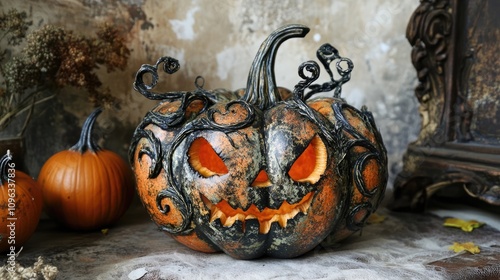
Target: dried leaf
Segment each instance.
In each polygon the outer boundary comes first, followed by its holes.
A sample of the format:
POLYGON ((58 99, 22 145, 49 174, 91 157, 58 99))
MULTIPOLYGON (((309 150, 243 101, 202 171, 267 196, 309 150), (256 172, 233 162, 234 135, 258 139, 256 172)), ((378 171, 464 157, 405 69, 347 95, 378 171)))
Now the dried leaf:
POLYGON ((367 222, 369 224, 374 224, 383 223, 381 222, 385 221, 386 217, 382 215, 376 214, 378 213, 374 213, 368 217, 367 222))
POLYGON ((477 228, 481 227, 484 223, 476 221, 477 220, 468 220, 468 221, 460 219, 454 218, 447 218, 444 223, 443 225, 446 226, 450 227, 454 227, 462 229, 463 231, 470 232, 477 228))
POLYGON ((104 228, 106 229, 101 229, 101 233, 105 235, 107 235, 107 234, 109 230, 108 228, 104 228))
POLYGON ((452 250, 457 253, 464 251, 467 251, 473 254, 481 253, 479 247, 472 242, 458 243, 460 242, 454 242, 452 246, 449 247, 450 250, 452 250))

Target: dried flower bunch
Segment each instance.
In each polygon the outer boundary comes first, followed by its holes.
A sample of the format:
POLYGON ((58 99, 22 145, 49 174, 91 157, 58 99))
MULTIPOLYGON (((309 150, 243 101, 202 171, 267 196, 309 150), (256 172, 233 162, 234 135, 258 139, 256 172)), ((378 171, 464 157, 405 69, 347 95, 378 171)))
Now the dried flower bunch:
POLYGON ((83 89, 88 93, 89 101, 96 106, 108 106, 117 101, 110 94, 109 88, 103 86, 96 72, 99 66, 105 66, 108 72, 123 70, 126 66, 130 52, 126 45, 125 39, 119 31, 111 25, 106 23, 101 24, 93 37, 78 35, 61 27, 46 25, 28 34, 28 29, 33 23, 27 19, 26 13, 15 10, 0 15, 0 40, 6 40, 6 49, 0 51, 0 74, 2 78, 2 87, 0 91, 0 129, 4 129, 13 118, 54 96, 54 89, 70 86, 83 89), (23 47, 19 54, 9 57, 9 48, 13 48, 22 44, 23 47))

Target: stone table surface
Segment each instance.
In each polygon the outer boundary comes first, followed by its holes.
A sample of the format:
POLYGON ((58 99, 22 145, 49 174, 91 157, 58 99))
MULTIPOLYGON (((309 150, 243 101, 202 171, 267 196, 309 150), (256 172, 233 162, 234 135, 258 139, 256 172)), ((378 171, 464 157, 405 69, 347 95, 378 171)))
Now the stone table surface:
POLYGON ((255 260, 236 260, 222 253, 206 254, 193 251, 178 243, 157 229, 141 205, 134 205, 118 223, 105 234, 100 231, 82 233, 65 230, 47 218, 42 219, 36 233, 23 247, 17 259, 22 266, 31 266, 40 255, 46 263, 57 267, 58 271, 57 279, 243 279, 434 279, 499 279, 500 271, 500 232, 487 224, 471 232, 443 226, 444 217, 428 214, 400 213, 382 209, 377 213, 385 217, 384 222, 368 224, 362 232, 330 247, 320 246, 305 255, 292 259, 281 259, 263 258, 255 260), (482 251, 478 254, 472 254, 467 252, 455 253, 448 248, 455 242, 470 242, 477 244, 482 251))

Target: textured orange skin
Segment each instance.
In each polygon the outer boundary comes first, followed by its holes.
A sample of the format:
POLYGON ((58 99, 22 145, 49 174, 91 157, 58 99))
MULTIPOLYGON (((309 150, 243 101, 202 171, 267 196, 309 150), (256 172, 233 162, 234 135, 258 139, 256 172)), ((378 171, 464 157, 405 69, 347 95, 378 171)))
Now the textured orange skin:
MULTIPOLYGON (((133 168, 135 175, 138 195, 151 218, 157 225, 179 227, 182 223, 182 217, 175 205, 168 199, 162 199, 162 207, 169 207, 170 211, 168 215, 163 214, 158 208, 156 204, 156 195, 163 189, 169 187, 165 176, 165 170, 162 170, 160 174, 155 178, 148 178, 149 172, 151 165, 151 159, 146 156, 138 157, 138 153, 143 147, 145 141, 142 139, 138 144, 134 156, 133 168)), ((198 237, 195 231, 188 235, 181 235, 167 234, 179 242, 192 249, 209 253, 219 251, 198 237)), ((146 128, 151 130, 161 142, 170 142, 175 136, 176 132, 167 132, 155 126, 150 125, 146 128)), ((179 107, 179 102, 166 102, 153 110, 165 114, 175 112, 179 107)), ((202 108, 198 102, 194 102, 187 110, 187 118, 199 112, 202 108)))
POLYGON ((57 153, 47 160, 40 171, 38 181, 42 188, 43 198, 46 212, 52 217, 69 228, 77 230, 95 230, 113 224, 123 215, 128 208, 132 200, 134 189, 134 180, 132 172, 128 164, 117 154, 108 150, 100 150, 94 153, 89 151, 82 153, 70 150, 66 150, 57 153))
POLYGON ((42 212, 43 205, 41 187, 30 176, 20 171, 16 170, 14 179, 16 193, 15 202, 16 200, 15 214, 14 218, 16 218, 15 225, 15 244, 8 244, 8 238, 11 230, 6 226, 11 222, 7 218, 13 217, 9 215, 8 202, 9 195, 8 190, 8 182, 5 182, 0 188, 0 234, 2 238, 0 241, 0 252, 4 252, 9 250, 10 246, 15 246, 19 250, 24 243, 32 236, 36 229, 42 212))
POLYGON ((191 249, 202 252, 207 253, 214 253, 219 251, 206 242, 200 239, 196 233, 194 232, 193 232, 188 235, 173 235, 169 234, 170 236, 180 243, 186 246, 191 249))
MULTIPOLYGON (((162 202, 163 207, 170 207, 169 215, 165 215, 160 212, 156 204, 156 194, 168 185, 164 176, 164 170, 156 179, 148 179, 148 169, 151 165, 149 157, 142 157, 141 159, 134 162, 134 170, 136 174, 137 188, 138 195, 141 199, 143 204, 153 221, 158 225, 170 225, 176 227, 180 226, 182 223, 182 217, 177 209, 171 201, 167 199, 163 199, 162 202)), ((188 235, 181 235, 167 234, 179 242, 192 249, 208 253, 218 251, 197 236, 195 232, 193 232, 188 235)), ((137 146, 139 151, 141 144, 137 146)), ((137 150, 135 157, 137 159, 137 150)))

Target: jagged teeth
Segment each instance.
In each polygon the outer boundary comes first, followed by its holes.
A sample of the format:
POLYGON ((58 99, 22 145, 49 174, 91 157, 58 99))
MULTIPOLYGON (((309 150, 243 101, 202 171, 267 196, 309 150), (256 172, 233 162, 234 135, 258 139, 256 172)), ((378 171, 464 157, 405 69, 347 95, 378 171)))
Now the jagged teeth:
POLYGON ((223 225, 225 227, 229 227, 233 225, 237 220, 242 221, 246 220, 245 219, 245 215, 241 214, 237 214, 237 215, 229 217, 228 216, 224 222, 222 220, 221 218, 221 222, 223 222, 223 225))
POLYGON ((269 232, 272 222, 270 220, 266 220, 264 221, 259 221, 259 232, 265 234, 269 232))
POLYGON ((294 210, 298 208, 298 210, 300 210, 303 214, 307 214, 307 212, 311 204, 312 200, 313 199, 308 199, 310 200, 305 201, 305 203, 301 204, 296 208, 294 210))
POLYGON ((250 215, 252 214, 248 215, 245 217, 245 220, 256 219, 258 218, 254 215, 250 215))
MULTIPOLYGON (((215 205, 213 204, 207 199, 203 197, 204 204, 211 210, 210 223, 211 223, 218 219, 224 227, 230 227, 237 221, 241 221, 243 224, 243 230, 245 230, 245 220, 258 219, 259 223, 259 232, 263 234, 267 234, 271 227, 272 223, 276 222, 283 228, 285 228, 289 219, 293 219, 299 212, 306 214, 311 204, 313 195, 312 192, 303 198, 303 200, 296 204, 291 205, 286 202, 278 210, 266 209, 262 211, 255 210, 261 213, 265 212, 268 214, 273 214, 268 212, 272 211, 277 212, 270 218, 260 218, 254 214, 246 213, 242 210, 238 210, 239 213, 230 216, 225 213, 215 205), (292 209, 287 213, 283 213, 283 208, 287 208, 292 206, 292 209), (288 207, 283 207, 286 203, 288 207)), ((237 210, 232 209, 233 213, 237 210)), ((254 210, 249 212, 255 212, 254 210)), ((270 215, 264 215, 268 217, 270 215)))
POLYGON ((226 217, 225 215, 222 211, 215 207, 215 210, 212 210, 211 213, 212 213, 211 215, 210 222, 212 222, 216 220, 217 219, 222 219, 223 216, 224 221, 226 217))
POLYGON ((279 215, 278 221, 279 225, 283 228, 285 228, 287 225, 288 218, 286 217, 284 216, 286 215, 281 215, 280 217, 279 215))

